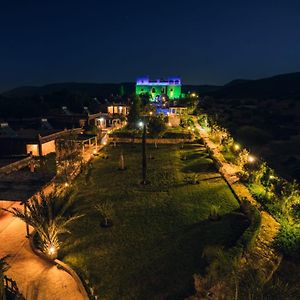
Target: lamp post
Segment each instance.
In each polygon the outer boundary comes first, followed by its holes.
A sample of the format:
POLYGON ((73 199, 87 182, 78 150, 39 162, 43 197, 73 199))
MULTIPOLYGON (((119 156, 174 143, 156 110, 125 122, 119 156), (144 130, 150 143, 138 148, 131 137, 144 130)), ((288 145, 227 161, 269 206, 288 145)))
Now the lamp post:
POLYGON ((142 137, 142 179, 141 184, 145 185, 148 183, 147 180, 147 165, 146 148, 146 131, 147 127, 146 126, 146 122, 144 121, 145 122, 140 121, 139 123, 139 127, 142 127, 143 132, 142 137))

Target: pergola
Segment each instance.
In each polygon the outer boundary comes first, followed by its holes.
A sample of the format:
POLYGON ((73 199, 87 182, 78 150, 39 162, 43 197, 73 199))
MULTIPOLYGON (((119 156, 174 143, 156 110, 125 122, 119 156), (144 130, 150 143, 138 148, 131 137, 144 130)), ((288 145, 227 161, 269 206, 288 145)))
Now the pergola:
POLYGON ((97 135, 89 134, 81 134, 77 135, 75 140, 76 142, 81 144, 84 153, 84 148, 88 143, 89 147, 94 143, 97 149, 97 135))

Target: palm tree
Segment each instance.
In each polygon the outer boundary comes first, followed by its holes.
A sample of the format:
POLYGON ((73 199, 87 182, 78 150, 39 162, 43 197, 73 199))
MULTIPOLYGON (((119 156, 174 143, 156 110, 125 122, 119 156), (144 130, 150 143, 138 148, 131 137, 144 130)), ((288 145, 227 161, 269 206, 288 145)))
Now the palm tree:
POLYGON ((55 258, 57 255, 57 250, 60 248, 59 235, 63 233, 70 233, 68 226, 70 223, 82 216, 83 215, 72 215, 73 207, 72 208, 73 202, 70 197, 70 192, 68 192, 63 195, 59 195, 55 193, 52 193, 47 196, 41 193, 39 198, 35 196, 27 205, 27 211, 25 212, 21 211, 20 209, 14 208, 10 211, 15 217, 19 218, 35 229, 39 237, 41 244, 41 250, 51 258, 55 258))
POLYGON ((0 259, 0 300, 5 299, 5 294, 4 277, 4 273, 9 269, 9 265, 5 261, 8 256, 6 256, 1 258, 0 259))

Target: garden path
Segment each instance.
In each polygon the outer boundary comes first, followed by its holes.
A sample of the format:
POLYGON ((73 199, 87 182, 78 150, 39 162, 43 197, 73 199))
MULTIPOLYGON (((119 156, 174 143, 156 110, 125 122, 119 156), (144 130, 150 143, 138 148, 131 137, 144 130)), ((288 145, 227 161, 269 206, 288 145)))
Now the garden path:
MULTIPOLYGON (((33 253, 30 246, 29 241, 25 236, 26 232, 25 227, 25 223, 20 220, 13 217, 8 213, 4 213, 0 218, 0 257, 9 255, 7 261, 10 267, 6 274, 9 277, 16 281, 19 289, 23 296, 28 300, 59 300, 72 299, 77 300, 85 299, 80 292, 76 282, 68 273, 63 270, 59 269, 53 264, 44 260, 33 253)), ((20 203, 15 203, 15 207, 20 207, 20 203)))
MULTIPOLYGON (((278 267, 283 257, 274 249, 273 242, 280 229, 279 223, 268 213, 264 211, 261 211, 261 227, 256 240, 255 246, 250 252, 245 255, 245 264, 259 269, 264 275, 267 280, 271 277, 273 273, 278 267)), ((198 124, 196 116, 194 119, 194 123, 207 148, 209 148, 213 155, 220 165, 219 171, 223 176, 231 187, 233 191, 239 199, 245 199, 257 207, 260 207, 259 203, 255 200, 246 186, 237 180, 232 180, 236 177, 234 166, 226 162, 218 147, 210 140, 206 131, 198 124)))

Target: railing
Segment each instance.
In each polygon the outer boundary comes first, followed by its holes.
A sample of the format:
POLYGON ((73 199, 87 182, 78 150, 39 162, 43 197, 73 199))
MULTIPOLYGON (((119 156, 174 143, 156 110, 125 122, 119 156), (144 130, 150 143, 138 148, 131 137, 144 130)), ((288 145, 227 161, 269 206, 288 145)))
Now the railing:
POLYGON ((40 137, 40 141, 43 143, 50 141, 65 135, 68 134, 79 134, 84 130, 81 128, 75 128, 73 129, 69 129, 58 132, 42 137, 40 137))
POLYGON ((8 293, 13 295, 15 300, 25 300, 24 296, 21 294, 19 290, 16 282, 10 278, 9 278, 6 276, 4 276, 4 283, 5 289, 8 293))
POLYGON ((0 173, 6 173, 6 174, 22 168, 28 166, 32 159, 33 159, 32 156, 29 156, 25 158, 12 163, 8 165, 4 166, 0 168, 0 173))

